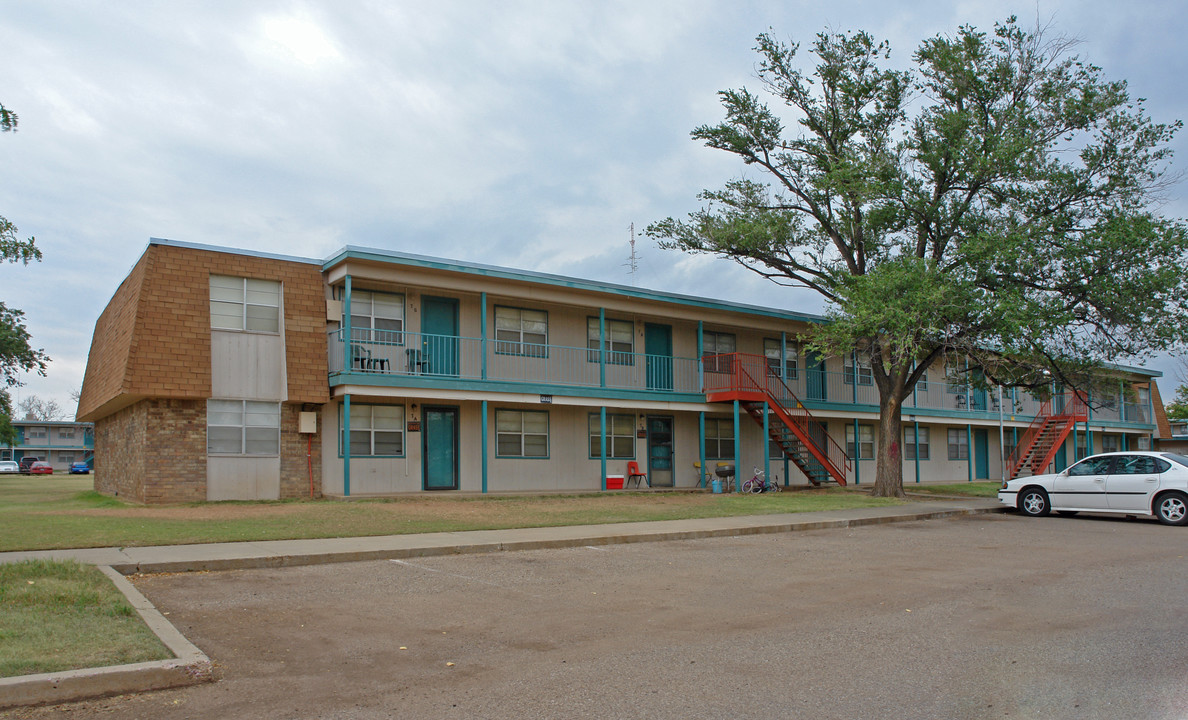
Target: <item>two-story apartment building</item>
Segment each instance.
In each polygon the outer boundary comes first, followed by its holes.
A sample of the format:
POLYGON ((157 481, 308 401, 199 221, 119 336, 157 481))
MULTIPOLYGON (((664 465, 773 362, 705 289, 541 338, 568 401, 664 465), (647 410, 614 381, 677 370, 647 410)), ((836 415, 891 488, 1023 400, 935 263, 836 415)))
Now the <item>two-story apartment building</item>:
MULTIPOLYGON (((701 469, 734 464, 745 478, 758 466, 784 483, 872 481, 877 399, 868 360, 857 354, 831 359, 803 351, 795 338, 821 317, 558 276, 351 246, 323 261, 153 240, 97 322, 78 417, 96 423, 96 489, 147 502, 211 499, 381 495, 435 491, 597 491, 635 462, 652 487, 698 487, 707 482, 701 469)), ((917 389, 905 412, 904 469, 906 482, 998 478, 1016 466, 1061 465, 1090 452, 1148 446, 1154 429, 1153 372, 1117 367, 1106 394, 1086 407, 1055 391, 1051 397, 981 391, 961 381, 967 368, 937 366, 917 389), (1018 445, 1021 457, 1002 461, 1018 445)))
POLYGON ((17 434, 16 445, 0 448, 0 460, 19 460, 28 456, 36 457, 51 464, 56 471, 66 471, 74 462, 86 462, 93 465, 94 447, 93 424, 88 422, 20 420, 13 419, 11 423, 17 434))

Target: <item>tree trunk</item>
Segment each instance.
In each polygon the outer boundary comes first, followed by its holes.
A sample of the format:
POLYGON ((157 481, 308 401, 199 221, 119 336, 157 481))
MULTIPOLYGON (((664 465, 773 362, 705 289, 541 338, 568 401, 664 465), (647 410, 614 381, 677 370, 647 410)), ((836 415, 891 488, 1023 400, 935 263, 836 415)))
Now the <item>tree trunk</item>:
POLYGON ((881 393, 880 402, 880 415, 877 436, 876 469, 875 486, 873 495, 877 497, 904 497, 903 485, 902 402, 896 393, 881 393))

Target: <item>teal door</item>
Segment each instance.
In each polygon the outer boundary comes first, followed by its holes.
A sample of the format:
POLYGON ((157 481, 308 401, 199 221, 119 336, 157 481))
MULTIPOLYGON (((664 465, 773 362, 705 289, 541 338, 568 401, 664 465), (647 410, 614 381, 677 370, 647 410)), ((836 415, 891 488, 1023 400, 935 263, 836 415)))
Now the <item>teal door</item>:
POLYGON ((975 479, 989 479, 988 432, 984 429, 977 429, 973 431, 974 449, 974 456, 975 462, 974 475, 975 479))
POLYGON ((423 485, 425 490, 443 490, 458 489, 458 408, 425 407, 423 417, 422 435, 423 447, 423 485))
POLYGON ((651 487, 672 487, 674 483, 673 470, 673 418, 669 416, 649 416, 647 420, 647 443, 648 451, 647 472, 651 487))
POLYGON ((671 326, 647 323, 645 327, 646 381, 648 390, 673 390, 672 335, 671 326))
POLYGON ((814 351, 808 351, 805 358, 806 378, 806 385, 805 400, 827 400, 825 361, 824 357, 814 351))
POLYGON ((458 375, 458 303, 457 299, 423 296, 421 318, 422 344, 420 362, 420 371, 427 374, 446 375, 458 375))

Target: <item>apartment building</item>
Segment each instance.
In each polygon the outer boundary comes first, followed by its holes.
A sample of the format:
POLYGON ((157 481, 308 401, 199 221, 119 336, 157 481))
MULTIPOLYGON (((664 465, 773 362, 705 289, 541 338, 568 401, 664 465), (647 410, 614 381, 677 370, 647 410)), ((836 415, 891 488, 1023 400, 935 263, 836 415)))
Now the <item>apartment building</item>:
POLYGON ((33 456, 51 464, 56 471, 66 471, 74 462, 86 462, 93 466, 94 454, 93 424, 87 422, 20 420, 10 421, 18 436, 15 445, 0 448, 0 460, 20 461, 24 457, 33 456))
MULTIPOLYGON (((78 416, 95 424, 96 489, 144 502, 321 496, 376 496, 433 491, 595 491, 635 465, 651 487, 701 487, 709 470, 728 463, 746 478, 757 467, 786 484, 872 482, 878 396, 867 357, 819 357, 798 347, 796 337, 821 317, 558 276, 367 248, 347 247, 323 261, 154 239, 97 321, 78 416)), ((1089 452, 1149 447, 1156 425, 1156 372, 1115 367, 1105 393, 1086 405, 1060 389, 1038 394, 978 390, 963 382, 968 367, 932 367, 904 410, 904 482, 962 481, 1060 467, 1089 452)))

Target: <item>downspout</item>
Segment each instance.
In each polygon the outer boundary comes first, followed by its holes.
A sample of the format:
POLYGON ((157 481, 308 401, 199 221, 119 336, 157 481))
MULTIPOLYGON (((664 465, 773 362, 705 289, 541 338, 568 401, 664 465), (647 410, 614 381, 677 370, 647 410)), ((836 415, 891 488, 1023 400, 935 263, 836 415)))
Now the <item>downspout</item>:
POLYGON ((742 482, 741 473, 741 437, 740 414, 740 403, 738 399, 733 400, 733 409, 735 460, 735 484, 736 492, 741 493, 742 482))
MULTIPOLYGON (((481 412, 482 416, 481 425, 481 448, 482 462, 481 466, 482 484, 482 494, 488 493, 488 418, 488 401, 484 399, 481 403, 481 412)), ((484 351, 484 372, 485 370, 485 353, 484 351)))
POLYGON ((606 440, 606 406, 600 407, 600 444, 601 472, 600 489, 604 492, 607 488, 607 481, 606 483, 607 469, 606 440))

